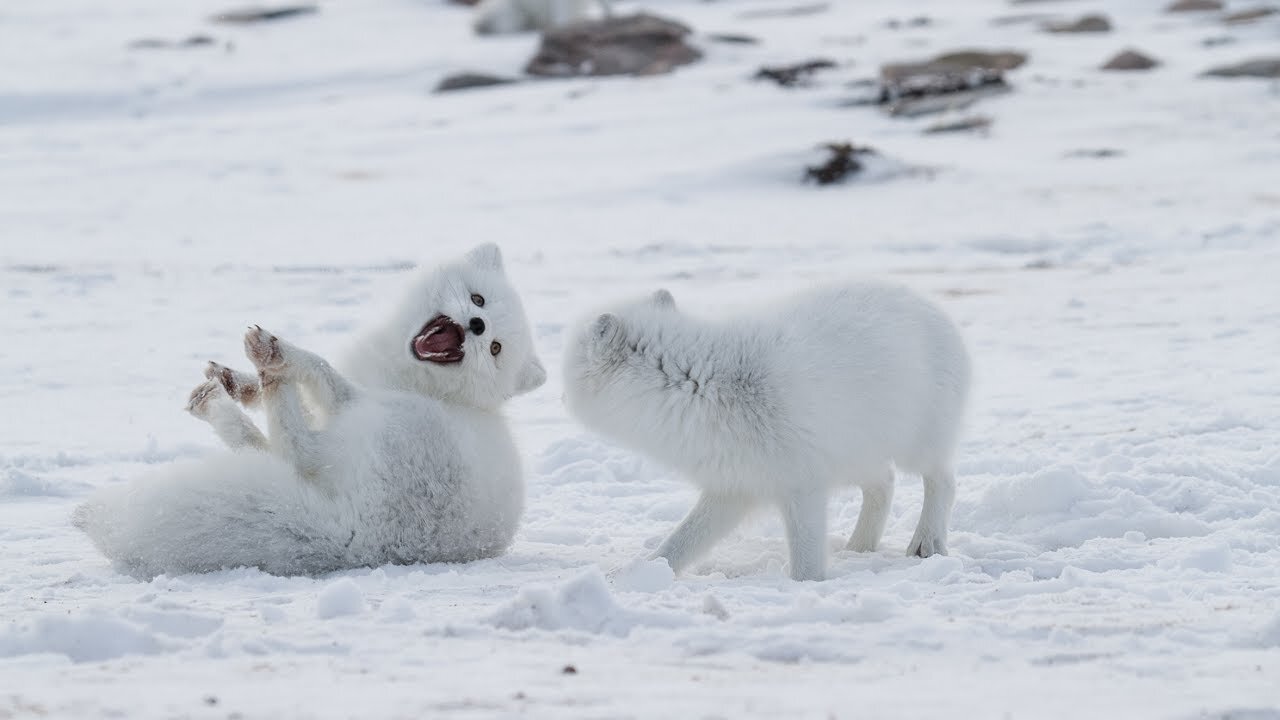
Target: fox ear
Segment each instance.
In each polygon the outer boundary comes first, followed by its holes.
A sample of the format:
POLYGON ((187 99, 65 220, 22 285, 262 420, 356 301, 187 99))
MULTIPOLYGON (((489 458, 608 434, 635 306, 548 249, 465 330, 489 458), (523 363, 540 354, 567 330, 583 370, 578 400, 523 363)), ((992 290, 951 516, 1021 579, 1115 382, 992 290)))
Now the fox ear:
POLYGON ((484 243, 474 248, 466 254, 466 258, 471 264, 479 268, 503 272, 503 261, 499 247, 493 243, 484 243))
POLYGON ((543 385, 546 380, 546 371, 539 361, 535 358, 530 358, 529 362, 521 369, 516 379, 516 394, 523 394, 531 391, 543 385))
POLYGON ((619 317, 611 313, 603 313, 594 322, 591 329, 592 337, 602 344, 608 344, 618 337, 622 334, 622 322, 619 317))
POLYGON ((671 309, 675 308, 675 301, 673 296, 667 289, 659 289, 653 293, 652 300, 657 307, 671 309))

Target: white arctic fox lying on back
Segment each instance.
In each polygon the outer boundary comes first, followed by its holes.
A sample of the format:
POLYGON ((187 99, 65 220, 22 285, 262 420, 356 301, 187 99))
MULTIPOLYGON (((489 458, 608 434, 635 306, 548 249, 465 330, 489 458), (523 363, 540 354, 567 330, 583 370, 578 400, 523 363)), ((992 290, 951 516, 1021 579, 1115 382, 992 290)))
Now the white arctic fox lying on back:
POLYGON ((754 504, 773 503, 780 507, 787 528, 791 576, 799 581, 824 578, 827 496, 834 487, 855 483, 862 488, 863 506, 847 548, 857 551, 875 550, 885 527, 893 491, 893 467, 924 475, 924 507, 908 552, 922 556, 944 553, 954 490, 952 457, 969 384, 969 361, 959 332, 940 310, 906 288, 861 282, 812 292, 718 323, 681 314, 667 291, 593 319, 567 344, 564 370, 567 406, 586 426, 684 472, 703 491, 698 503, 655 553, 679 572, 735 527, 754 504))
POLYGON ((173 467, 124 486, 105 489, 76 510, 75 521, 119 567, 140 577, 253 565, 274 574, 313 574, 350 567, 397 563, 471 560, 501 554, 513 537, 523 508, 523 482, 518 454, 499 407, 510 397, 539 387, 545 379, 518 296, 504 276, 498 247, 484 244, 460 260, 429 273, 390 319, 353 348, 345 377, 320 358, 254 327, 245 336, 246 354, 259 371, 257 377, 210 363, 208 381, 193 391, 189 411, 208 422, 236 452, 173 467), (270 437, 264 436, 236 404, 264 407, 270 437))

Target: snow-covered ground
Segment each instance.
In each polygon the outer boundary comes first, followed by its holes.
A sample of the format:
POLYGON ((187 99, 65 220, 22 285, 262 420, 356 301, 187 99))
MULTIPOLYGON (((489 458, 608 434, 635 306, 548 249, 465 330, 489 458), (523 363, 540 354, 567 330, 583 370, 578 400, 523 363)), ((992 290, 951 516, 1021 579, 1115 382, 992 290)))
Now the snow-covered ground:
POLYGON ((536 38, 472 38, 465 10, 433 0, 330 0, 317 15, 245 29, 207 24, 223 0, 61 0, 0 7, 0 717, 787 717, 1280 718, 1280 89, 1274 81, 1197 79, 1206 67, 1276 52, 1280 15, 1229 28, 1214 14, 1165 15, 1165 0, 1054 2, 833 0, 824 12, 760 19, 744 12, 807 4, 788 0, 654 1, 643 5, 704 31, 753 34, 759 46, 699 42, 706 60, 663 77, 541 82, 444 95, 428 93, 443 75, 464 69, 517 74, 536 38), (238 337, 253 322, 323 354, 339 350, 412 272, 487 239, 501 243, 526 302, 551 381, 509 408, 528 466, 528 515, 508 555, 470 565, 392 566, 319 578, 279 578, 244 569, 139 582, 114 572, 68 519, 88 491, 217 447, 208 428, 180 411, 207 358, 242 363, 238 337), (855 491, 833 502, 830 579, 819 584, 788 581, 780 520, 764 514, 734 533, 689 575, 673 579, 663 564, 636 562, 690 507, 695 493, 676 476, 588 434, 566 417, 557 375, 565 326, 610 298, 667 286, 686 308, 711 312, 850 273, 898 278, 935 297, 964 327, 978 370, 948 557, 903 557, 920 505, 920 481, 902 477, 882 553, 839 552, 859 509, 855 491), (974 108, 995 118, 989 135, 920 133, 933 119, 904 120, 841 103, 882 64, 970 46, 1027 50, 1031 61, 1009 76, 1016 90, 974 108), (908 173, 823 189, 798 183, 821 141, 869 143, 908 173), (1067 16, 1105 10, 1117 28, 1102 35, 1047 35, 1030 22, 992 24, 994 18, 1033 12, 1067 16), (759 65, 820 57, 841 61, 812 87, 787 90, 749 79, 759 65), (1164 61, 1149 73, 1105 74, 1094 68, 1129 45, 1164 61), (216 47, 135 51, 133 39, 212 34, 216 47), (931 25, 890 30, 885 21, 923 15, 931 25), (1101 158, 1069 154, 1106 148, 1123 154, 1101 158))

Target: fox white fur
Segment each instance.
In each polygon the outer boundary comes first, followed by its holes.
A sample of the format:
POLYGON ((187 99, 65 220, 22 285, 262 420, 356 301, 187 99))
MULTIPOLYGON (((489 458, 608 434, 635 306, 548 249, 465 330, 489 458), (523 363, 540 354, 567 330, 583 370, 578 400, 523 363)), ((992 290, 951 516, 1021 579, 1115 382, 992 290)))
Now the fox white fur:
POLYGON ((564 368, 565 401, 569 410, 589 428, 680 471, 702 490, 698 503, 655 552, 679 573, 731 530, 755 506, 771 503, 781 509, 787 533, 792 578, 817 581, 825 576, 828 495, 835 487, 860 485, 864 502, 847 548, 865 553, 879 547, 893 494, 894 468, 924 476, 924 507, 907 553, 923 556, 944 554, 955 489, 952 461, 969 385, 970 363, 959 331, 940 309, 903 286, 860 282, 811 291, 719 322, 684 315, 666 290, 590 319, 567 344, 564 368))
POLYGON ((482 0, 473 10, 473 28, 477 34, 512 34, 533 31, 542 32, 583 20, 599 19, 611 15, 611 6, 608 0, 482 0))
POLYGON ((250 565, 275 574, 316 574, 343 568, 394 563, 465 561, 501 554, 511 541, 523 509, 523 479, 518 453, 500 408, 506 399, 540 386, 545 379, 519 297, 506 278, 497 246, 485 245, 423 277, 396 312, 356 344, 339 374, 323 359, 253 327, 245 337, 246 353, 259 373, 242 373, 211 363, 207 381, 193 391, 189 411, 208 422, 233 450, 206 459, 169 466, 149 477, 99 492, 76 511, 75 522, 118 567, 141 578, 250 565), (457 335, 463 358, 448 365, 418 359, 410 346, 436 316, 445 316, 471 328, 457 335), (268 433, 262 433, 236 403, 265 409, 268 433))

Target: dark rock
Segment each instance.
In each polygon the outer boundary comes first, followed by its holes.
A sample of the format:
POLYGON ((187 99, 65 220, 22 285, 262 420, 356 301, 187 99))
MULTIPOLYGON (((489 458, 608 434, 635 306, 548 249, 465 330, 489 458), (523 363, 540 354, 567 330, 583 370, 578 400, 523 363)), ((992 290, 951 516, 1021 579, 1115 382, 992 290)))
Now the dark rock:
POLYGON ((1201 45, 1207 48, 1218 47, 1233 44, 1238 40, 1233 36, 1229 35, 1221 35, 1219 36, 1215 36, 1207 37, 1201 40, 1201 45))
POLYGON ((526 66, 525 71, 532 75, 550 77, 629 75, 643 76, 666 73, 678 66, 694 62, 701 58, 701 52, 684 42, 691 30, 683 24, 645 13, 629 16, 579 22, 546 32, 536 55, 526 66))
POLYGON ((809 4, 777 8, 769 8, 742 12, 737 15, 741 19, 767 19, 785 17, 798 17, 823 13, 830 9, 830 3, 821 2, 809 4))
POLYGON ((887 82, 897 82, 912 77, 943 74, 962 74, 977 70, 989 70, 1002 71, 1016 69, 1025 63, 1027 58, 1026 54, 1014 51, 993 52, 969 50, 946 53, 924 62, 902 63, 894 63, 883 65, 881 69, 882 79, 887 82))
POLYGON ((1129 49, 1121 52, 1101 66, 1101 70, 1121 71, 1147 70, 1158 66, 1160 62, 1138 51, 1129 49))
POLYGON ((991 19, 990 24, 994 26, 1005 26, 1041 22, 1052 19, 1055 16, 1045 13, 1021 13, 1017 14, 1001 16, 991 19))
POLYGON ((881 82, 878 103, 886 108, 890 114, 911 117, 967 107, 981 98, 1006 92, 1010 89, 1004 78, 1004 71, 1021 66, 1026 60, 1026 54, 1015 52, 958 51, 944 54, 925 62, 888 64, 881 67, 881 82))
POLYGON ((565 675, 574 675, 578 674, 577 668, 573 665, 566 665, 562 668, 561 673, 565 675))
POLYGON ((892 30, 897 30, 907 28, 914 28, 927 27, 932 24, 932 20, 926 16, 917 16, 904 20, 900 20, 896 18, 891 19, 885 22, 885 27, 892 30))
POLYGON ((828 160, 820 165, 806 168, 805 179, 814 181, 820 185, 827 185, 841 182, 848 176, 861 170, 863 165, 858 161, 857 156, 876 153, 873 149, 866 147, 859 147, 847 142, 841 143, 829 143, 823 146, 830 154, 828 160))
POLYGON ((980 130, 984 131, 990 128, 994 120, 988 116, 980 115, 971 115, 937 122, 925 128, 924 134, 934 134, 980 130))
POLYGON ((1280 56, 1276 57, 1257 58, 1232 65, 1213 68, 1203 73, 1204 76, 1233 78, 1237 77, 1280 78, 1280 56))
POLYGON ((1092 14, 1083 16, 1074 21, 1066 22, 1047 22, 1041 28, 1050 33, 1088 33, 1109 32, 1112 28, 1109 20, 1105 15, 1092 14))
POLYGON ((1090 148, 1071 151, 1065 154, 1065 157, 1072 158, 1087 158, 1102 159, 1121 156, 1125 153, 1119 150, 1110 148, 1090 148))
POLYGON ((1177 0, 1166 8, 1166 12, 1172 13, 1187 12, 1218 11, 1224 8, 1224 3, 1220 0, 1177 0))
POLYGON ((216 42, 212 37, 205 35, 194 35, 180 41, 172 41, 160 38, 143 38, 130 43, 129 47, 135 49, 175 49, 213 46, 216 42))
POLYGON ((755 45, 760 43, 759 39, 753 36, 743 34, 725 33, 713 33, 705 36, 708 41, 730 44, 755 45))
POLYGON ((755 74, 754 79, 761 80, 771 80, 783 87, 792 87, 802 84, 807 84, 811 76, 817 71, 838 67, 834 61, 827 59, 816 59, 806 62, 783 66, 767 66, 762 68, 755 74))
POLYGON ((1261 6, 1229 14, 1223 18, 1223 22, 1230 25, 1246 24, 1254 22, 1265 17, 1280 13, 1280 9, 1274 7, 1264 6, 1261 6))
POLYGON ((214 22, 229 24, 247 24, 285 19, 318 12, 319 8, 315 5, 294 5, 290 6, 264 7, 248 7, 222 12, 210 18, 214 22))
POLYGON ((516 83, 515 79, 496 76, 479 73, 460 73, 444 77, 433 91, 439 93, 466 89, 495 86, 516 83))

